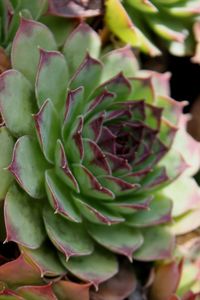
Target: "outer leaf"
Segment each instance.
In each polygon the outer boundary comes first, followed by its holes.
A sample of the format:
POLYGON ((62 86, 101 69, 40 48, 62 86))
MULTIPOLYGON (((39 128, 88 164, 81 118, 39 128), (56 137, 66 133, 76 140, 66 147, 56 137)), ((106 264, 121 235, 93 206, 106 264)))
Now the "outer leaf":
POLYGON ((119 72, 123 72, 124 75, 128 77, 135 76, 135 75, 138 70, 139 66, 137 60, 129 46, 126 46, 126 47, 112 51, 108 53, 102 57, 102 61, 104 64, 103 72, 102 73, 101 82, 107 81, 119 73, 119 72))
POLYGON ((197 208, 200 204, 200 191, 199 187, 194 179, 187 176, 182 176, 179 178, 174 182, 163 190, 163 192, 166 196, 171 198, 173 202, 173 208, 172 213, 174 217, 180 216, 180 215, 185 213, 189 210, 197 208))
POLYGON ((160 196, 160 197, 157 196, 151 203, 149 208, 147 209, 149 210, 140 211, 135 213, 131 216, 127 218, 128 225, 135 227, 145 227, 152 226, 164 223, 171 221, 171 219, 172 201, 169 199, 165 197, 160 196))
POLYGON ((7 167, 11 160, 12 156, 12 150, 14 146, 14 142, 12 137, 8 131, 5 127, 0 127, 0 176, 1 180, 0 189, 0 200, 4 198, 10 185, 12 181, 12 177, 8 170, 4 170, 5 167, 7 167))
POLYGON ((20 1, 18 4, 18 8, 20 4, 20 9, 25 9, 29 10, 34 19, 38 19, 45 11, 47 7, 47 0, 37 0, 33 1, 21 0, 20 1))
POLYGON ((40 59, 36 81, 36 95, 39 107, 41 106, 47 98, 51 99, 57 111, 60 113, 63 108, 66 96, 67 91, 68 75, 68 68, 64 56, 60 52, 52 51, 46 51, 40 48, 40 59))
POLYGON ((41 198, 45 195, 44 180, 44 172, 47 167, 47 164, 43 157, 37 141, 29 136, 24 136, 19 138, 15 145, 11 164, 9 165, 9 169, 15 177, 21 186, 31 197, 37 198, 41 198))
POLYGON ((86 53, 88 53, 94 58, 98 58, 100 51, 101 44, 100 39, 96 32, 89 26, 85 23, 81 23, 71 34, 66 41, 65 46, 64 44, 63 52, 66 58, 67 62, 69 66, 70 74, 73 74, 74 72, 81 63, 86 55, 86 53), (74 53, 78 51, 76 50, 79 49, 78 54, 77 52, 75 56, 74 53))
POLYGON ((29 264, 22 254, 20 257, 13 261, 11 261, 5 264, 0 267, 0 281, 2 281, 6 283, 10 288, 15 288, 22 285, 36 284, 37 285, 42 284, 42 280, 40 274, 33 266, 29 264))
POLYGON ((171 230, 173 234, 178 235, 180 235, 188 233, 196 229, 200 226, 200 220, 199 216, 200 212, 200 208, 194 210, 190 210, 190 211, 174 220, 171 230))
POLYGON ((48 276, 52 276, 52 277, 61 275, 65 275, 66 271, 64 267, 61 264, 58 259, 57 253, 50 243, 44 243, 38 248, 33 250, 33 249, 26 248, 24 247, 20 247, 21 250, 25 258, 26 258, 34 265, 39 269, 41 276, 41 277, 48 276))
POLYGON ((52 288, 50 284, 42 286, 26 286, 20 287, 17 289, 17 293, 25 299, 30 300, 39 300, 37 299, 44 300, 57 300, 57 298, 53 292, 52 288))
POLYGON ((96 249, 91 255, 83 257, 79 257, 70 259, 67 263, 62 255, 61 260, 63 264, 64 264, 71 273, 75 275, 79 278, 89 282, 95 286, 97 288, 100 283, 107 280, 116 274, 118 270, 118 265, 116 259, 111 253, 106 251, 102 249, 96 249))
POLYGON ((29 79, 33 85, 35 81, 36 71, 38 66, 39 58, 39 53, 38 46, 47 50, 56 50, 56 43, 52 34, 46 26, 33 20, 29 20, 22 18, 20 24, 19 28, 13 42, 11 56, 13 68, 14 68, 20 71, 29 79))
POLYGON ((90 284, 80 284, 68 281, 63 281, 61 280, 53 285, 53 288, 59 300, 66 300, 66 294, 69 300, 89 300, 89 292, 90 284))
POLYGON ((92 253, 93 249, 93 243, 87 233, 84 227, 79 224, 72 222, 68 221, 62 217, 54 214, 51 208, 46 207, 44 211, 44 221, 47 232, 49 237, 54 244, 59 250, 65 254, 67 260, 72 256, 79 256, 88 255, 92 253))
POLYGON ((106 11, 105 20, 107 24, 111 31, 115 33, 118 36, 125 42, 130 44, 133 46, 138 46, 139 44, 138 34, 134 25, 126 12, 126 11, 122 5, 119 0, 107 0, 106 3, 106 11), (113 11, 115 11, 115 14, 113 14, 113 11))
POLYGON ((32 199, 26 194, 18 189, 14 184, 9 190, 6 197, 5 202, 5 219, 7 235, 6 241, 14 241, 20 244, 33 249, 38 248, 42 243, 46 237, 42 221, 41 212, 41 208, 40 203, 36 202, 32 199))
POLYGON ((141 233, 137 230, 131 228, 122 224, 109 226, 107 225, 88 224, 87 228, 90 234, 98 243, 112 251, 126 256, 132 261, 132 256, 133 252, 139 248, 142 245, 143 241, 143 237, 141 233))
POLYGON ((183 262, 177 263, 174 261, 171 262, 159 265, 155 268, 155 277, 152 285, 150 289, 150 299, 153 300, 173 300, 169 297, 174 293, 175 293, 179 284, 180 278, 181 277, 182 265, 183 262))
POLYGON ((34 110, 32 99, 33 98, 31 87, 29 83, 25 77, 19 72, 15 70, 9 70, 5 72, 0 76, 0 90, 1 94, 0 101, 0 109, 7 127, 11 131, 14 136, 20 136, 25 134, 29 134, 33 132, 33 125, 31 113, 32 114, 34 110))
POLYGON ((135 253, 133 256, 135 259, 145 261, 151 261, 156 260, 167 259, 171 257, 174 246, 174 238, 170 233, 168 229, 164 227, 159 226, 161 227, 155 226, 157 227, 147 228, 146 227, 144 231, 142 231, 144 238, 144 242, 142 246, 135 253))
POLYGON ((49 0, 49 11, 51 14, 60 16, 64 17, 73 18, 77 17, 82 18, 90 17, 98 15, 101 13, 102 3, 98 1, 89 1, 86 3, 72 1, 64 0, 49 0))

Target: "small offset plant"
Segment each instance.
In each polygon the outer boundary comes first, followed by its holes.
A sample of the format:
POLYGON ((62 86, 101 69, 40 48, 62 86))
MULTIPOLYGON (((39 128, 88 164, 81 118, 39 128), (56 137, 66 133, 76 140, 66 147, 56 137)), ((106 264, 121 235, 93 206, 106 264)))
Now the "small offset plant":
POLYGON ((4 72, 0 77, 0 103, 2 122, 0 129, 0 199, 4 200, 4 215, 6 231, 5 242, 12 241, 17 243, 24 257, 37 267, 43 277, 59 278, 69 273, 97 287, 118 272, 118 255, 126 256, 129 260, 148 261, 162 260, 173 256, 174 246, 174 234, 182 234, 199 226, 199 189, 191 177, 199 165, 199 145, 186 134, 185 127, 186 121, 182 114, 184 103, 179 103, 168 96, 168 74, 159 74, 147 71, 139 71, 138 64, 129 47, 116 50, 100 57, 101 45, 98 35, 87 24, 82 23, 69 35, 60 52, 52 32, 44 24, 28 19, 22 18, 13 42, 11 54, 12 69, 4 72))
POLYGON ((105 20, 110 30, 123 41, 135 47, 152 56, 160 55, 162 50, 159 50, 166 48, 173 54, 178 56, 191 55, 195 54, 195 38, 193 33, 194 25, 199 17, 200 9, 200 4, 199 0, 151 0, 144 1, 142 0, 107 0, 105 3, 106 7, 105 20))

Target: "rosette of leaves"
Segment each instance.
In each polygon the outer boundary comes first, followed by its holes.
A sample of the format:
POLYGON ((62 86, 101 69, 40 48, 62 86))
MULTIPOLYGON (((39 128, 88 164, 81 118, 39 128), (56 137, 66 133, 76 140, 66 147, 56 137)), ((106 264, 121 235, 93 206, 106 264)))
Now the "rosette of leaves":
MULTIPOLYGON (((68 37, 61 52, 57 51, 57 44, 51 31, 44 25, 35 21, 22 18, 12 46, 11 56, 13 69, 4 72, 0 78, 0 107, 4 123, 0 129, 0 162, 1 182, 0 199, 4 200, 4 214, 6 230, 6 241, 15 241, 22 251, 40 270, 43 276, 60 276, 68 272, 96 286, 116 274, 118 270, 117 255, 124 255, 130 260, 153 261, 171 257, 174 245, 174 238, 170 228, 173 202, 182 201, 182 208, 176 210, 176 217, 186 213, 191 207, 195 210, 199 203, 199 189, 195 188, 192 206, 190 204, 190 187, 193 183, 188 172, 184 176, 188 189, 184 197, 176 190, 165 188, 174 181, 188 169, 187 156, 182 150, 191 149, 191 140, 180 138, 182 146, 177 140, 184 128, 177 134, 182 114, 183 103, 178 103, 166 95, 168 90, 168 75, 139 71, 137 61, 128 47, 110 52, 100 58, 100 38, 88 25, 81 23, 68 37)), ((199 150, 199 145, 193 141, 192 147, 195 160, 199 150)), ((198 219, 193 227, 200 225, 198 219)))
POLYGON ((152 56, 161 55, 161 49, 167 48, 171 53, 178 56, 193 55, 195 51, 195 39, 193 35, 193 26, 197 19, 200 12, 200 0, 149 0, 145 1, 141 0, 106 0, 105 7, 106 5, 105 20, 110 30, 123 41, 135 47, 139 47, 142 51, 152 56))

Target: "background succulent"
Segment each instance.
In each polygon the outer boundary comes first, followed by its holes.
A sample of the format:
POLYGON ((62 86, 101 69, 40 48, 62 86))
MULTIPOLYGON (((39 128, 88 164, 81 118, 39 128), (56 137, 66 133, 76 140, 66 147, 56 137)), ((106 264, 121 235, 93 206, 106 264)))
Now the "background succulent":
POLYGON ((0 78, 0 106, 3 119, 0 130, 0 152, 1 182, 0 199, 5 200, 4 207, 6 234, 6 241, 17 242, 25 256, 40 269, 41 274, 52 277, 63 276, 67 270, 81 279, 90 282, 95 286, 116 274, 118 270, 118 263, 115 254, 125 255, 130 260, 152 261, 172 257, 174 245, 174 237, 171 231, 180 234, 186 232, 184 217, 189 215, 194 221, 191 228, 199 226, 200 221, 196 213, 200 201, 199 190, 191 176, 199 164, 199 144, 186 135, 182 113, 182 109, 185 103, 179 103, 167 96, 169 75, 138 70, 138 64, 129 47, 113 51, 98 59, 101 45, 98 35, 88 25, 81 23, 68 37, 61 52, 57 52, 57 44, 52 33, 44 24, 28 19, 22 18, 12 46, 11 57, 13 69, 4 72, 0 78), (191 148, 194 161, 190 160, 191 166, 187 164, 188 152, 191 157, 191 148), (181 182, 179 188, 172 183, 178 178, 181 182), (188 187, 183 197, 178 190, 188 187), (172 214, 177 218, 171 229, 172 214), (190 197, 191 188, 194 197, 190 197))
MULTIPOLYGON (((197 20, 200 10, 200 2, 197 0, 149 0, 145 1, 141 0, 107 0, 105 18, 107 24, 111 31, 123 41, 135 47, 139 47, 144 52, 154 56, 161 54, 161 49, 165 47, 173 54, 178 56, 189 55, 193 55, 195 51, 195 38, 193 34, 193 27, 197 20)), ((196 53, 195 61, 199 61, 198 59, 199 55, 196 53)))

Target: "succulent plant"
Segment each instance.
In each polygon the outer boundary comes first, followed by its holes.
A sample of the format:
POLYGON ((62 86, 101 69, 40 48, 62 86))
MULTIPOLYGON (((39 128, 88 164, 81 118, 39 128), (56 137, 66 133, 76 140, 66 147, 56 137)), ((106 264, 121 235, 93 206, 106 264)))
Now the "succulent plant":
POLYGON ((83 280, 96 286, 116 274, 118 270, 117 254, 126 256, 131 260, 152 261, 172 257, 174 245, 174 237, 171 231, 182 233, 186 231, 183 215, 194 218, 193 228, 199 226, 200 220, 195 216, 200 201, 199 190, 190 176, 195 171, 187 163, 187 149, 192 154, 195 168, 199 167, 199 144, 188 137, 185 132, 182 111, 184 104, 177 102, 168 96, 168 74, 159 74, 147 71, 139 71, 137 61, 129 47, 113 51, 100 58, 100 41, 98 35, 87 24, 81 23, 68 37, 61 52, 57 51, 57 44, 51 31, 43 24, 29 19, 21 18, 20 25, 13 42, 11 54, 12 68, 0 75, 0 107, 3 120, 0 129, 0 199, 5 200, 4 209, 6 232, 6 242, 13 241, 18 244, 22 252, 40 271, 43 276, 63 276, 68 271, 83 280), (184 196, 178 190, 186 189, 184 196), (175 217, 172 227, 171 223, 173 213, 175 217))
MULTIPOLYGON (((195 51, 195 38, 193 34, 193 27, 200 13, 200 0, 150 0, 122 0, 106 0, 106 9, 105 20, 110 30, 123 41, 135 47, 139 47, 142 51, 151 55, 152 56, 160 55, 161 53, 160 49, 166 48, 173 54, 178 56, 189 55, 193 55, 195 51)), ((196 62, 199 56, 196 54, 195 58, 196 62)))

